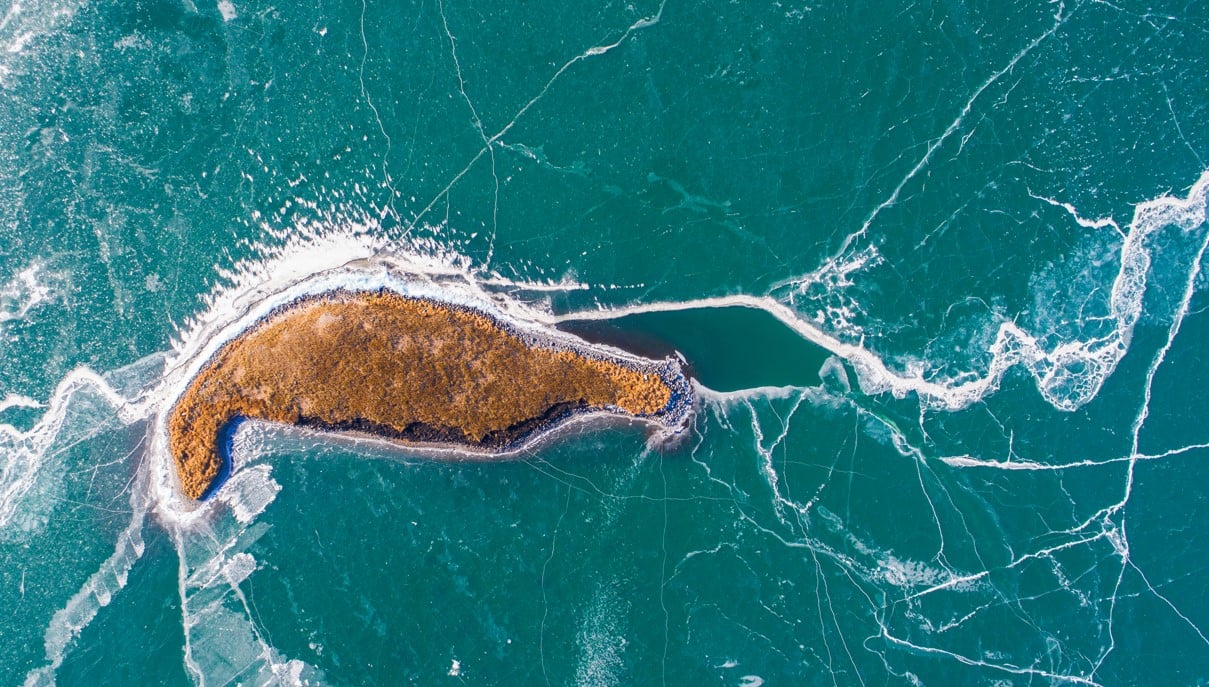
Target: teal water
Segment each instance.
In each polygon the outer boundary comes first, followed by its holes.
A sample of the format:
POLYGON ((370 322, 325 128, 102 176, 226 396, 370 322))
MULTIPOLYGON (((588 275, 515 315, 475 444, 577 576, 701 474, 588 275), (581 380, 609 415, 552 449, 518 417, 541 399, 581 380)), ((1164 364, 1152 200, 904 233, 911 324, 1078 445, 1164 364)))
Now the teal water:
POLYGON ((587 340, 616 346, 654 358, 680 355, 684 359, 688 374, 711 390, 729 392, 764 386, 815 386, 821 383, 820 372, 828 357, 826 350, 803 339, 766 312, 755 308, 737 307, 687 309, 670 312, 648 312, 612 318, 604 322, 568 320, 561 328, 587 340))
POLYGON ((523 3, 0 0, 0 684, 898 685, 1188 685, 1209 683, 1208 520, 1209 384, 1205 204, 1209 183, 1209 8, 1198 2, 866 3, 523 3), (238 434, 236 472, 215 501, 191 515, 163 485, 162 414, 189 362, 261 297, 323 274, 354 280, 370 274, 481 297, 594 340, 684 356, 700 384, 692 425, 671 443, 634 424, 583 425, 508 462, 452 462, 261 426, 238 434))

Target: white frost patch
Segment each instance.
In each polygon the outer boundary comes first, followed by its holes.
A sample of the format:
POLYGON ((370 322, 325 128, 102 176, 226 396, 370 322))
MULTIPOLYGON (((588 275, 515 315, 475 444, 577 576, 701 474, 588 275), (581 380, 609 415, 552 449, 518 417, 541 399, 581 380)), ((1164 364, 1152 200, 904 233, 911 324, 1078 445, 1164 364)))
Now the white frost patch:
POLYGON ((230 0, 219 0, 217 7, 224 21, 230 21, 236 18, 237 14, 234 6, 230 0))
POLYGON ((148 49, 152 47, 151 41, 138 32, 134 32, 126 35, 113 43, 114 48, 124 51, 134 49, 148 49))
POLYGON ((6 47, 8 53, 15 54, 22 52, 27 44, 36 35, 32 32, 25 32, 17 35, 6 47))
POLYGON ((239 523, 247 524, 266 509, 275 498, 282 486, 270 477, 271 467, 262 464, 236 471, 220 491, 218 500, 228 505, 239 523))
POLYGON ((310 667, 299 659, 293 659, 288 661, 284 664, 282 673, 286 684, 295 687, 302 687, 303 685, 310 684, 310 680, 304 680, 303 673, 310 667))
POLYGON ((768 386, 754 387, 732 391, 717 391, 704 386, 695 380, 691 380, 694 392, 703 402, 715 406, 722 410, 743 405, 755 400, 765 401, 780 400, 799 397, 812 391, 809 387, 787 386, 768 386))
POLYGON ((610 687, 621 684, 620 674, 624 665, 623 656, 627 643, 623 629, 618 627, 619 620, 628 609, 624 601, 610 588, 604 587, 598 589, 584 618, 577 639, 581 650, 574 683, 580 687, 610 687))
POLYGON ((240 552, 231 557, 223 566, 223 574, 231 586, 236 586, 240 584, 256 570, 256 562, 253 556, 245 552, 240 552))
POLYGON ((46 279, 46 274, 42 264, 35 261, 19 272, 5 285, 0 290, 0 325, 12 320, 22 319, 35 307, 50 300, 53 292, 46 279))
POLYGON ((882 574, 887 582, 898 587, 934 586, 952 578, 949 573, 916 561, 903 561, 889 555, 881 564, 882 574))
POLYGON ((9 393, 3 400, 0 400, 0 412, 13 408, 40 408, 44 405, 30 397, 22 395, 9 393))

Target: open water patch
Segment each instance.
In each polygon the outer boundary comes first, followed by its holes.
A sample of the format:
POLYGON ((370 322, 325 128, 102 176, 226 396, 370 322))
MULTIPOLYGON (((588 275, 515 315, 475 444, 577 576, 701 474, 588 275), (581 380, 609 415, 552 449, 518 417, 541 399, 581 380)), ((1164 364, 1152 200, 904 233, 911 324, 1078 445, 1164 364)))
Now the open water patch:
POLYGON ((558 328, 588 340, 634 351, 648 357, 665 357, 679 353, 687 361, 689 373, 707 387, 719 391, 730 391, 767 386, 815 386, 821 381, 819 371, 831 352, 804 339, 766 311, 750 307, 732 306, 627 314, 608 320, 585 321, 563 320, 558 328))

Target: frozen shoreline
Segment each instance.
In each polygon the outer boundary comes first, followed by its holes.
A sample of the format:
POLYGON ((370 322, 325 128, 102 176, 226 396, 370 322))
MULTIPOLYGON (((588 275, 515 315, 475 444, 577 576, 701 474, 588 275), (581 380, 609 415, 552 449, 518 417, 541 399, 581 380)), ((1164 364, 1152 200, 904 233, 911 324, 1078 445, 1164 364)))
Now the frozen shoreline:
MULTIPOLYGON (((221 343, 203 348, 210 354, 185 367, 191 372, 160 425, 169 435, 166 445, 176 468, 174 487, 189 498, 211 497, 234 470, 233 427, 246 419, 282 423, 319 431, 378 439, 407 448, 435 450, 439 455, 481 458, 516 454, 572 421, 580 426, 591 417, 626 416, 656 427, 662 434, 675 434, 685 426, 695 396, 681 361, 671 357, 660 360, 647 359, 492 310, 485 304, 417 292, 384 282, 372 289, 360 280, 343 280, 332 289, 304 289, 255 317, 243 318, 242 326, 224 328, 221 343), (356 393, 359 379, 318 368, 293 366, 280 355, 260 351, 256 338, 271 332, 301 337, 300 356, 315 346, 332 347, 331 339, 313 333, 311 317, 320 311, 324 317, 369 317, 375 334, 360 348, 349 349, 366 378, 413 389, 362 397, 356 393), (410 366, 400 366, 386 349, 395 328, 406 333, 423 309, 463 323, 445 331, 420 332, 420 347, 441 346, 442 336, 456 342, 466 322, 480 322, 473 330, 489 359, 503 349, 522 357, 498 359, 493 370, 470 372, 470 362, 483 364, 485 360, 448 358, 428 363, 448 372, 434 385, 415 382, 410 366), (538 368, 526 374, 524 366, 552 355, 574 362, 566 380, 611 379, 618 374, 646 380, 638 388, 660 389, 658 405, 634 405, 584 390, 566 395, 565 383, 557 380, 554 387, 527 388, 538 368), (268 376, 269 389, 289 378, 295 395, 289 400, 252 400, 241 386, 221 382, 229 357, 238 356, 240 374, 266 366, 285 366, 268 376), (492 423, 487 432, 467 430, 480 421, 454 419, 472 417, 477 410, 446 400, 453 394, 471 393, 475 407, 484 402, 492 423), (504 396, 473 396, 484 380, 516 380, 504 396), (498 411, 528 396, 529 411, 500 422, 498 411), (435 420, 409 414, 416 408, 434 408, 435 420), (194 391, 207 385, 223 390, 219 396, 194 391)), ((323 359, 342 358, 344 344, 338 341, 323 359)), ((265 393, 264 380, 249 387, 265 393)))

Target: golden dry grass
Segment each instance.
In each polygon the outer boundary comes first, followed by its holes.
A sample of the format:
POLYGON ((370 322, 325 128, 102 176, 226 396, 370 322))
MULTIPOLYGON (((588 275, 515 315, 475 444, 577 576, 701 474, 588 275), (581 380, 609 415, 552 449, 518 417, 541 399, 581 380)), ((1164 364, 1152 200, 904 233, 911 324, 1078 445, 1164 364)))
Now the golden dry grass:
POLYGON ((239 417, 331 429, 354 429, 405 441, 445 441, 485 448, 502 448, 568 408, 614 408, 636 415, 656 414, 667 406, 672 392, 658 374, 568 351, 529 346, 482 313, 384 292, 341 292, 304 300, 275 313, 222 347, 189 385, 170 413, 168 424, 170 446, 184 495, 200 499, 220 472, 219 433, 228 422, 239 417))

